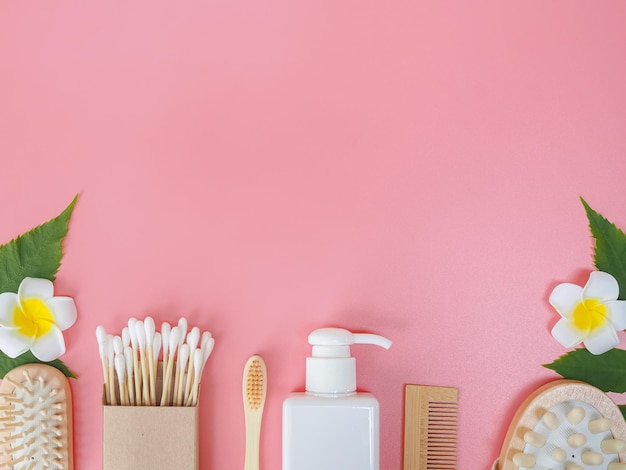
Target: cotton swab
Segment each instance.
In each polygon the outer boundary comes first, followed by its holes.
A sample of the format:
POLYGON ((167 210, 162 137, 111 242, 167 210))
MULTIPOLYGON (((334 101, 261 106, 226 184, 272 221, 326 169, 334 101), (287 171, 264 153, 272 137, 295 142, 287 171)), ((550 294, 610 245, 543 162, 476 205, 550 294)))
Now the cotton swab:
POLYGON ((167 365, 163 380, 163 388, 160 406, 167 406, 169 403, 169 398, 171 387, 171 377, 173 369, 174 359, 178 345, 180 333, 178 326, 172 328, 169 337, 169 342, 168 346, 169 352, 167 365))
POLYGON ((165 379, 166 369, 168 360, 169 346, 169 338, 171 330, 171 325, 167 322, 163 322, 161 326, 162 348, 163 352, 162 369, 162 397, 165 383, 164 381, 165 379))
POLYGON ((146 354, 148 361, 149 385, 149 395, 150 405, 156 405, 156 380, 154 364, 153 345, 155 333, 155 323, 152 317, 149 316, 144 319, 144 324, 146 348, 146 354))
POLYGON ((182 404, 184 390, 185 372, 190 354, 189 344, 185 343, 180 348, 178 356, 177 369, 177 373, 178 387, 176 391, 175 402, 175 406, 181 406, 182 404))
POLYGON ((120 397, 120 401, 122 406, 128 406, 126 380, 125 362, 125 358, 123 354, 117 354, 114 359, 115 363, 115 369, 117 374, 119 391, 120 397))
POLYGON ((137 340, 139 350, 142 382, 142 400, 144 405, 150 405, 149 381, 148 360, 146 356, 146 334, 143 321, 139 320, 135 325, 135 333, 137 340))
POLYGON ((194 357, 196 349, 200 340, 200 331, 198 327, 193 327, 187 337, 187 344, 189 345, 190 355, 188 363, 187 376, 187 380, 184 395, 185 399, 190 396, 194 373, 194 357))
POLYGON ((200 380, 205 366, 213 350, 215 343, 214 339, 209 332, 203 332, 200 351, 196 351, 196 357, 194 357, 194 366, 199 365, 199 370, 195 370, 194 376, 197 377, 194 384, 191 403, 187 402, 187 406, 191 405, 195 406, 197 404, 198 398, 200 380))
POLYGON ((127 385, 129 397, 129 405, 135 405, 136 403, 135 399, 134 378, 133 357, 132 350, 128 345, 124 349, 124 355, 126 367, 127 381, 127 385))
POLYGON ((138 350, 138 346, 137 339, 135 331, 137 319, 131 317, 128 322, 128 328, 131 344, 133 356, 133 368, 135 372, 134 375, 135 393, 136 405, 142 405, 141 392, 141 377, 139 365, 138 350))
POLYGON ((114 361, 114 343, 112 335, 107 335, 107 351, 108 373, 108 382, 110 397, 110 405, 117 405, 116 394, 114 384, 115 380, 114 361))
MULTIPOLYGON (((198 394, 198 390, 203 363, 203 356, 201 348, 197 348, 193 353, 194 373, 191 390, 191 393, 187 397, 185 402, 185 406, 194 406, 197 402, 198 394)), ((191 378, 189 381, 191 382, 191 378)))
POLYGON ((97 326, 96 330, 96 334, 102 366, 103 372, 103 380, 105 392, 105 403, 108 404, 110 403, 110 391, 108 385, 108 376, 107 353, 107 345, 106 347, 107 334, 103 326, 97 326))
POLYGON ((154 357, 153 364, 155 381, 154 384, 154 394, 152 406, 157 406, 156 398, 158 370, 159 362, 158 358, 159 358, 160 351, 162 347, 162 339, 161 334, 157 332, 154 337, 152 349, 153 353, 153 359, 154 357))

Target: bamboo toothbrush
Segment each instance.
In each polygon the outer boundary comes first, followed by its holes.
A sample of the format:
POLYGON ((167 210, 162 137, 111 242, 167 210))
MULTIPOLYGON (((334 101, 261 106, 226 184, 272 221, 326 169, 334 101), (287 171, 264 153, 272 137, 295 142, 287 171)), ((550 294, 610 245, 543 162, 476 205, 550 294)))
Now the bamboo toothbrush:
POLYGON ((67 379, 59 370, 44 364, 26 364, 11 370, 4 378, 0 386, 0 469, 16 469, 41 470, 55 468, 69 470, 73 468, 72 415, 71 393, 67 379))
POLYGON ((259 470, 259 459, 260 437, 261 424, 267 389, 267 372, 264 360, 258 355, 253 355, 246 362, 244 369, 242 388, 246 431, 246 444, 244 470, 259 470))

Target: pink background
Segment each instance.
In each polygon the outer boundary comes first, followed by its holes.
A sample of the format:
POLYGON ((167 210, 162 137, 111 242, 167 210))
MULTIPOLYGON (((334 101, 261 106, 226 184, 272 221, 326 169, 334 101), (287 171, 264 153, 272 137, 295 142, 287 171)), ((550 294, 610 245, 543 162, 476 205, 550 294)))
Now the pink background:
POLYGON ((80 320, 65 334, 69 352, 62 359, 81 376, 74 382, 76 463, 78 469, 96 469, 101 463, 100 369, 94 330, 98 323, 117 333, 131 315, 175 322, 180 315, 214 334, 218 342, 204 377, 201 404, 201 469, 227 469, 243 467, 244 433, 240 391, 243 365, 250 354, 263 354, 270 373, 262 439, 262 468, 279 469, 281 464, 281 402, 289 392, 303 388, 308 332, 329 325, 383 334, 395 342, 390 350, 357 346, 360 388, 376 393, 381 403, 381 469, 401 469, 403 383, 455 386, 460 389, 459 469, 487 468, 496 459, 511 415, 530 390, 557 376, 540 366, 565 352, 548 333, 558 316, 546 302, 550 291, 559 282, 584 282, 592 268, 592 244, 579 195, 620 226, 625 227, 626 117, 625 2, 540 1, 184 0, 0 1, 0 241, 5 242, 59 213, 78 192, 80 196, 65 245, 66 253, 56 284, 56 292, 76 298, 80 320))

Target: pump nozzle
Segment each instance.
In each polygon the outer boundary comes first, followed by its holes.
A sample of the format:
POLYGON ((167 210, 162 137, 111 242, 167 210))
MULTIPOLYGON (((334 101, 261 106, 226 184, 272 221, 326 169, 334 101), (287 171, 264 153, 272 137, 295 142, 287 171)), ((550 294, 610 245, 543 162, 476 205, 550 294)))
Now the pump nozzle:
POLYGON ((345 329, 339 328, 322 328, 312 332, 308 338, 309 344, 316 346, 349 346, 353 344, 372 344, 380 346, 388 350, 393 342, 379 335, 360 333, 353 333, 345 329))
POLYGON ((313 331, 307 339, 312 346, 312 357, 307 358, 306 388, 308 392, 322 395, 331 394, 329 395, 352 393, 356 390, 356 369, 355 360, 350 354, 350 345, 355 344, 372 344, 388 349, 393 342, 383 337, 375 334, 355 333, 339 328, 323 328, 313 331))

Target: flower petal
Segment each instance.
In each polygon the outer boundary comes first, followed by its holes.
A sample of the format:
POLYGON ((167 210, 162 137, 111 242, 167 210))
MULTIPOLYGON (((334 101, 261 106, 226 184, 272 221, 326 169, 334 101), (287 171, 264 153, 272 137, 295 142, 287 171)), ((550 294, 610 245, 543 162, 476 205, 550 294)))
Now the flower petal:
POLYGON ((48 306, 50 307, 55 318, 55 323, 62 331, 72 326, 75 322, 77 318, 77 310, 73 299, 69 297, 58 296, 52 298, 47 301, 48 306))
POLYGON ((18 290, 18 296, 20 299, 34 297, 45 299, 53 298, 54 291, 53 283, 47 279, 26 277, 22 281, 18 290))
POLYGON ((18 298, 17 294, 10 292, 6 292, 1 294, 0 295, 0 325, 7 327, 13 327, 13 314, 16 307, 18 307, 18 298))
POLYGON ((613 327, 609 325, 605 326, 607 327, 599 328, 586 338, 585 337, 584 345, 591 354, 597 355, 602 354, 619 345, 619 339, 617 334, 613 327))
POLYGON ((583 288, 577 285, 569 283, 564 283, 556 286, 550 295, 549 302, 557 311, 560 315, 566 318, 570 317, 576 306, 582 299, 583 288))
POLYGON ((608 317, 614 326, 616 330, 622 330, 626 329, 626 301, 618 300, 614 300, 603 303, 607 308, 608 317))
POLYGON ((551 332, 552 336, 562 345, 567 348, 573 347, 579 344, 585 337, 586 333, 576 328, 566 319, 562 317, 554 326, 551 332))
POLYGON ((583 299, 589 298, 598 299, 604 302, 617 299, 619 295, 619 286, 617 281, 611 274, 600 271, 593 271, 590 275, 589 279, 583 290, 583 299))
POLYGON ((36 340, 30 349, 36 358, 42 361, 47 362, 54 360, 64 354, 66 349, 64 339, 60 329, 53 325, 50 332, 36 340))
POLYGON ((17 329, 12 328, 0 327, 0 348, 9 358, 14 358, 29 350, 33 342, 33 338, 24 336, 18 333, 17 329))

